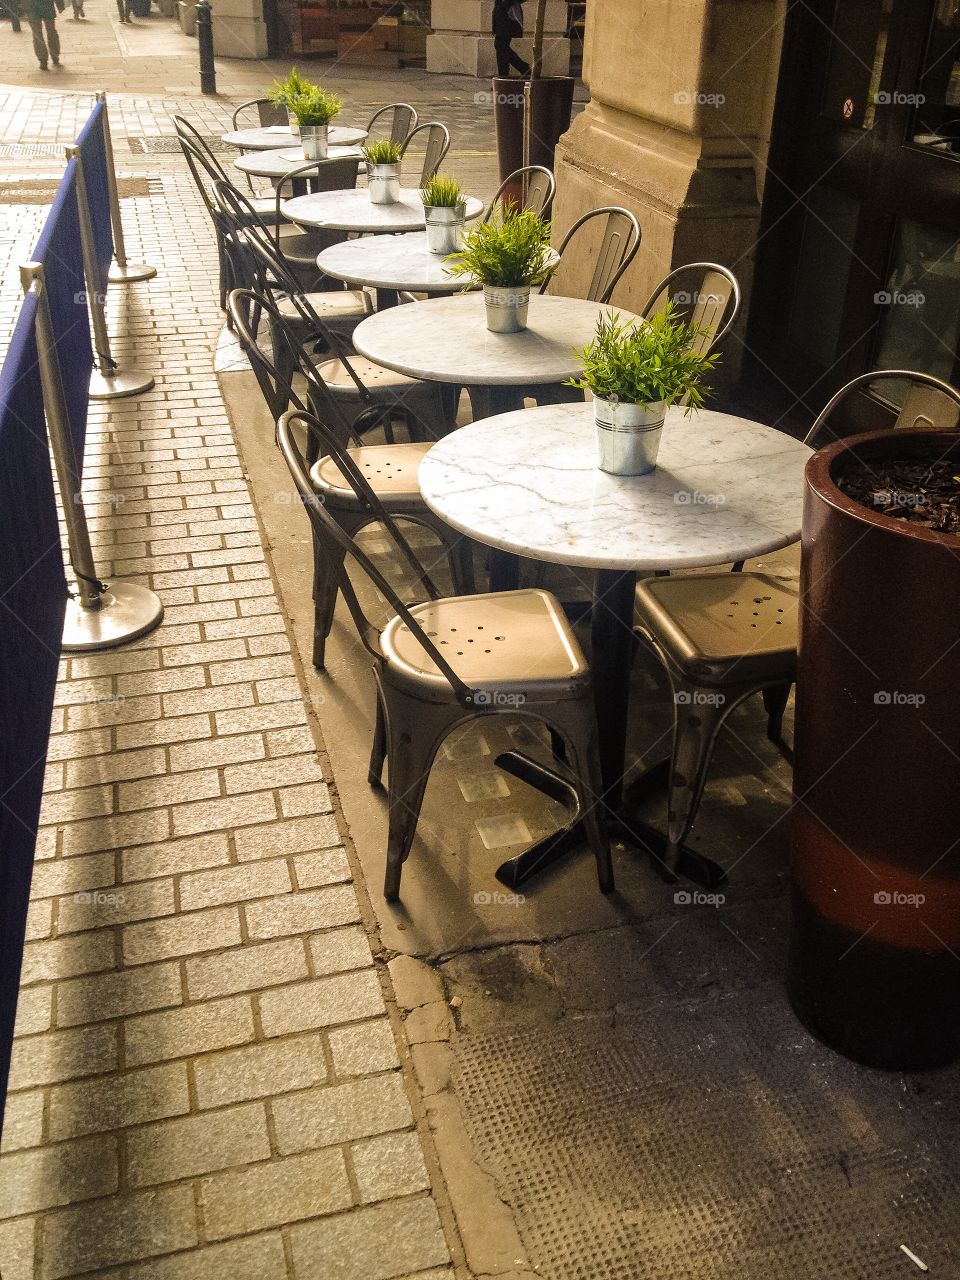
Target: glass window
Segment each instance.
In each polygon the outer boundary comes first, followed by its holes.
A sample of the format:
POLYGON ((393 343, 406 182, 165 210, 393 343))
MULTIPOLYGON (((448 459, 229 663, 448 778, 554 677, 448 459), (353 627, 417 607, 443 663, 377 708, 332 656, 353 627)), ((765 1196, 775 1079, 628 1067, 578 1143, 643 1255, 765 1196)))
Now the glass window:
POLYGON ((800 348, 823 365, 830 365, 835 357, 847 288, 860 203, 842 192, 822 185, 812 191, 806 201, 807 209, 800 248, 788 337, 789 343, 800 348))
POLYGON ((946 153, 960 153, 960 2, 956 0, 937 0, 917 96, 913 142, 946 153))
POLYGON ((844 122, 854 128, 870 129, 874 121, 893 0, 839 0, 835 9, 827 75, 821 112, 826 118, 844 122))

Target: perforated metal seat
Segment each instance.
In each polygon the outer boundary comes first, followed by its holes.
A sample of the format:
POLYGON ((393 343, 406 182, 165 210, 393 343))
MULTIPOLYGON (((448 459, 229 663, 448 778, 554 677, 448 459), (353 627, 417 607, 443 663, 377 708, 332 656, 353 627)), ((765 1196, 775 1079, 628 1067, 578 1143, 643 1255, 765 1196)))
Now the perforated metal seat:
MULTIPOLYGON (((406 505, 419 508, 424 507, 417 478, 420 462, 431 446, 427 443, 364 446, 347 451, 376 495, 391 510, 397 510, 406 505)), ((328 456, 318 460, 311 469, 310 478, 316 490, 337 504, 356 501, 353 489, 333 458, 328 456)))
MULTIPOLYGON (((588 678, 588 668, 578 642, 556 598, 545 592, 533 589, 434 600, 411 607, 410 612, 424 632, 429 636, 461 680, 480 691, 478 703, 482 706, 484 685, 491 703, 495 694, 508 706, 511 694, 519 705, 544 698, 553 701, 558 697, 558 682, 578 686, 588 678)), ((380 638, 381 652, 394 673, 422 683, 433 678, 447 692, 450 684, 407 624, 398 616, 387 625, 380 638)))
MULTIPOLYGON (((353 330, 371 311, 367 295, 361 290, 338 290, 325 292, 311 292, 305 296, 309 308, 333 329, 349 337, 353 330)), ((309 329, 309 322, 293 300, 288 297, 279 297, 276 302, 280 315, 298 332, 309 329)))

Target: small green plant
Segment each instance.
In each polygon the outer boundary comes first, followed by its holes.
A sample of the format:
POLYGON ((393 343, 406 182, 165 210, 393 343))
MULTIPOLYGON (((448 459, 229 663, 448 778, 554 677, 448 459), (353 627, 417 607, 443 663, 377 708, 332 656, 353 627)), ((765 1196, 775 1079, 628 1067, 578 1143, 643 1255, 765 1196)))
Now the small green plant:
POLYGON ((516 287, 539 285, 548 280, 554 269, 550 251, 550 223, 531 211, 520 212, 510 207, 498 211, 494 218, 469 230, 464 236, 463 249, 447 258, 450 275, 469 277, 482 284, 500 287, 516 287))
POLYGON ((430 207, 456 208, 464 203, 464 193, 460 184, 456 179, 449 177, 434 175, 420 188, 420 197, 424 205, 430 207))
POLYGON ((400 145, 389 140, 378 140, 363 147, 363 154, 368 163, 376 165, 393 164, 399 164, 402 157, 400 145))
POLYGON ((590 392, 600 399, 647 406, 660 402, 668 405, 685 398, 688 409, 701 408, 707 389, 701 381, 716 364, 719 356, 697 353, 693 341, 702 334, 679 318, 673 303, 645 321, 624 321, 611 314, 599 317, 594 340, 576 353, 583 365, 582 376, 568 380, 567 384, 590 392))
POLYGON ((301 127, 322 126, 329 124, 339 113, 342 108, 342 100, 334 94, 320 87, 311 86, 292 98, 289 106, 301 127))
POLYGON ((267 96, 270 103, 277 107, 292 110, 291 100, 315 86, 300 75, 296 67, 292 67, 286 79, 275 81, 267 96))

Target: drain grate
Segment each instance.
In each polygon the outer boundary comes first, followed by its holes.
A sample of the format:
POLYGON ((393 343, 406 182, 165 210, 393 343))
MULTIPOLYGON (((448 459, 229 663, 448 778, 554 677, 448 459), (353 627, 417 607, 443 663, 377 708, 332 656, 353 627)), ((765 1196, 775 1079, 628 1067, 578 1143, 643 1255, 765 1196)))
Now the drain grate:
POLYGON ((7 158, 23 158, 45 156, 54 156, 61 159, 64 157, 64 145, 56 143, 48 144, 6 144, 0 145, 0 157, 7 158))
MULTIPOLYGON (((137 154, 179 154, 181 150, 177 136, 128 137, 127 141, 131 151, 137 154)), ((212 151, 221 153, 236 152, 236 149, 223 142, 221 138, 213 136, 202 138, 212 151)))
MULTIPOLYGON (((59 178, 40 179, 40 178, 0 182, 0 204, 49 204, 61 182, 59 178)), ((133 178, 118 178, 117 184, 119 199, 160 195, 162 191, 162 184, 159 178, 151 177, 137 177, 133 178)))

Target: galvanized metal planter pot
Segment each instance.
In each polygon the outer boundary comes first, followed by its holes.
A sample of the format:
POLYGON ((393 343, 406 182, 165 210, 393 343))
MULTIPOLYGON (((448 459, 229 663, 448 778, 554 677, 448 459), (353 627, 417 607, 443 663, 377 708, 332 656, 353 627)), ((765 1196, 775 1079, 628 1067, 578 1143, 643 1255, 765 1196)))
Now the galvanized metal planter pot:
POLYGON ((438 206, 424 205, 426 239, 429 252, 439 255, 447 255, 458 251, 461 247, 466 218, 466 203, 462 202, 455 206, 438 206))
POLYGON ((514 333, 526 329, 530 294, 530 286, 510 286, 506 287, 483 285, 486 314, 486 325, 489 331, 500 333, 514 333))
POLYGON ((288 112, 288 121, 289 131, 293 134, 298 136, 300 133, 300 126, 293 112, 288 112))
POLYGON ((662 401, 645 406, 595 397, 593 402, 597 431, 599 468, 614 475, 643 475, 655 469, 667 406, 662 401))
POLYGON ((397 203, 399 199, 400 187, 400 167, 398 163, 390 164, 376 164, 368 163, 367 169, 368 175, 368 190, 370 199, 373 204, 384 205, 397 203))
POLYGON ((329 152, 329 125, 300 125, 300 132, 301 143, 305 160, 314 160, 327 159, 329 152))
POLYGON ((960 1057, 960 672, 956 619, 960 618, 960 539, 863 507, 836 485, 837 471, 854 457, 868 466, 894 458, 949 459, 960 474, 960 432, 897 432, 852 437, 821 450, 807 463, 803 514, 801 590, 791 881, 792 907, 788 992, 800 1020, 819 1038, 848 1057, 875 1067, 900 1070, 935 1068, 960 1057))

